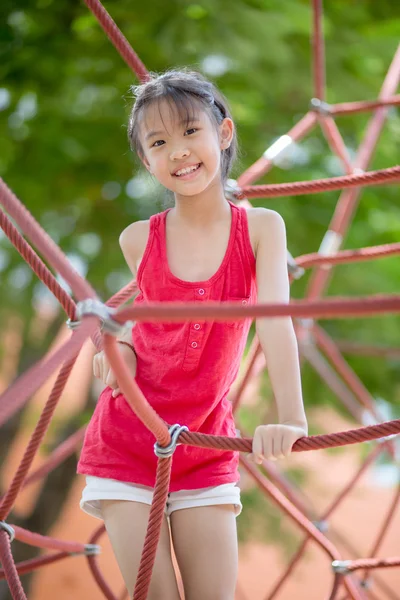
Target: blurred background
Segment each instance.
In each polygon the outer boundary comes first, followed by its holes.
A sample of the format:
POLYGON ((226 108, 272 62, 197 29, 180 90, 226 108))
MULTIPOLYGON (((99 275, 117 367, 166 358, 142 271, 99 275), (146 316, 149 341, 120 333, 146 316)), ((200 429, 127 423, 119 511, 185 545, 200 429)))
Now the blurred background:
MULTIPOLYGON (((104 301, 131 280, 118 244, 119 233, 130 223, 164 209, 171 201, 132 156, 127 141, 127 120, 132 100, 131 86, 138 83, 82 1, 68 0, 3 0, 0 7, 0 175, 77 268, 104 301)), ((237 177, 306 113, 313 93, 310 38, 312 14, 309 0, 206 0, 196 3, 186 0, 136 2, 115 0, 104 4, 146 66, 154 72, 190 64, 216 82, 230 102, 242 149, 232 177, 237 177)), ((400 28, 400 6, 397 0, 331 1, 325 3, 324 30, 326 41, 327 101, 336 102, 376 99, 397 47, 400 28)), ((69 339, 63 311, 0 230, 0 392, 40 358, 69 339)), ((302 538, 298 532, 242 473, 244 511, 238 522, 242 556, 237 599, 263 600, 302 538)), ((27 488, 21 495, 9 520, 33 531, 86 542, 97 523, 78 509, 82 479, 75 476, 77 456, 75 452, 44 480, 27 488)), ((367 556, 398 479, 398 468, 382 456, 333 519, 333 525, 356 544, 358 556, 367 556)), ((370 445, 297 455, 279 468, 310 499, 318 513, 324 509, 371 450, 370 445)), ((252 201, 280 212, 286 221, 289 251, 295 256, 317 251, 338 201, 339 192, 252 201)), ((39 467, 61 442, 88 421, 101 388, 91 377, 93 345, 86 343, 34 466, 39 467)), ((342 247, 357 248, 400 241, 400 206, 398 185, 365 188, 354 220, 342 247)), ((22 579, 30 600, 70 599, 102 598, 83 557, 72 557, 22 579)), ((293 145, 261 183, 307 180, 342 175, 343 167, 330 150, 319 128, 315 128, 301 143, 293 145)), ((380 357, 345 354, 348 361, 376 401, 383 420, 399 418, 400 388, 399 352, 380 357)), ((354 296, 399 292, 399 258, 336 267, 326 294, 354 296)), ((307 361, 303 363, 302 374, 305 403, 312 433, 323 433, 359 426, 307 361)), ((52 378, 0 432, 0 491, 5 491, 56 377, 52 378)), ((399 347, 399 317, 381 317, 322 321, 321 325, 336 340, 399 347)), ((328 559, 313 545, 278 598, 325 599, 332 578, 328 559)), ((237 422, 252 433, 256 425, 274 417, 268 375, 263 371, 248 391, 237 422)), ((371 170, 394 166, 400 157, 400 110, 391 107, 370 166, 371 170)), ((370 117, 368 113, 336 118, 350 155, 354 157, 370 117)), ((375 598, 400 598, 400 570, 394 568, 382 576, 387 587, 374 588, 375 598)), ((123 585, 105 539, 101 565, 116 595, 123 585)), ((382 547, 382 557, 398 553, 399 517, 382 547)), ((15 542, 12 547, 16 562, 34 556, 37 550, 15 542)), ((292 285, 292 297, 304 298, 310 272, 292 285)), ((0 600, 11 599, 5 581, 0 581, 0 600)))

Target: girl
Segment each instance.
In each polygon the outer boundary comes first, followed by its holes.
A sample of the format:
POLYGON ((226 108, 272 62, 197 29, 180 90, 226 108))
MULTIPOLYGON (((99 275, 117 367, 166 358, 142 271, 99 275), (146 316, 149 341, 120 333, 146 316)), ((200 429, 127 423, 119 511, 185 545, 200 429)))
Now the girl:
MULTIPOLYGON (((262 208, 240 209, 225 198, 224 185, 236 153, 236 131, 225 100, 212 84, 193 71, 169 71, 138 86, 129 124, 129 140, 147 169, 175 196, 174 208, 128 226, 120 235, 120 246, 140 290, 134 304, 152 301, 237 301, 241 303, 285 303, 289 301, 285 226, 278 213, 262 208)), ((149 600, 179 600, 179 594, 171 556, 171 539, 182 578, 186 600, 234 600, 238 561, 235 517, 241 512, 237 452, 224 452, 179 445, 173 456, 170 492, 149 592, 149 600)), ((167 423, 186 425, 192 431, 219 435, 236 436, 228 392, 236 376, 250 326, 250 320, 214 322, 197 319, 189 323, 137 323, 120 348, 144 396, 167 423)), ((155 479, 157 459, 153 451, 154 438, 127 405, 103 352, 94 357, 94 374, 108 385, 101 395, 87 431, 78 471, 88 476, 80 507, 90 514, 103 519, 128 590, 132 596, 145 535, 155 479)), ((264 352, 278 407, 279 425, 261 425, 254 434, 252 459, 256 462, 288 456, 295 441, 308 433, 303 405, 296 338, 291 318, 257 319, 256 330, 264 352)))

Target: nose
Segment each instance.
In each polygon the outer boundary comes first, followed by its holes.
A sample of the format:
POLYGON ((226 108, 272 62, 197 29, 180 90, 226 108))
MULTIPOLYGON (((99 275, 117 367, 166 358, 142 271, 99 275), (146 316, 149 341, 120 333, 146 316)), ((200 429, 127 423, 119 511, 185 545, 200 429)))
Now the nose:
POLYGON ((176 161, 181 160, 188 157, 190 154, 190 152, 188 148, 178 148, 180 149, 175 149, 171 152, 170 157, 172 161, 176 161))

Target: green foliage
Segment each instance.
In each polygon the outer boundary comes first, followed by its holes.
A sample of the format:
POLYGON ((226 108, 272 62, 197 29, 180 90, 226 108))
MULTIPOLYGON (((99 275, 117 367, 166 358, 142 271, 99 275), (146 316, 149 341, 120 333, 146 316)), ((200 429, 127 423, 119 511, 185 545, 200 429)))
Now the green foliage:
MULTIPOLYGON (((131 99, 130 87, 135 79, 84 4, 50 0, 23 0, 3 3, 0 31, 0 73, 2 84, 0 99, 0 175, 105 299, 131 278, 118 246, 118 235, 131 220, 144 218, 163 207, 164 193, 145 176, 127 147, 126 125, 131 99)), ((307 0, 243 0, 233 3, 223 0, 136 3, 120 0, 105 5, 145 64, 153 71, 179 65, 190 65, 208 72, 230 100, 243 149, 234 174, 251 165, 276 138, 287 131, 307 110, 312 88, 310 43, 311 7, 307 0)), ((398 42, 399 7, 397 1, 353 3, 336 0, 325 4, 324 26, 326 39, 327 93, 328 101, 346 101, 377 97, 398 42)), ((340 194, 334 192, 256 202, 280 211, 286 221, 289 249, 294 256, 317 250, 330 221, 340 194)), ((360 247, 397 241, 400 237, 400 211, 396 186, 365 188, 345 243, 347 247, 360 247)), ((397 259, 389 259, 335 268, 328 293, 353 296, 398 291, 397 259)), ((0 236, 0 271, 3 308, 15 308, 30 321, 37 297, 44 290, 5 238, 0 236)), ((298 147, 299 160, 275 168, 264 178, 265 182, 295 181, 341 174, 342 170, 317 127, 298 147)), ((345 319, 323 323, 332 336, 373 343, 397 344, 398 318, 391 316, 368 319, 345 319)), ((350 362, 374 394, 381 394, 390 401, 399 401, 399 375, 396 363, 377 359, 351 357, 350 362)), ((370 168, 391 167, 399 150, 400 119, 397 109, 391 109, 370 168)), ((350 152, 355 152, 364 134, 369 116, 362 114, 336 119, 350 152)), ((316 378, 305 373, 306 402, 329 402, 329 396, 316 378)), ((305 295, 310 277, 309 272, 292 287, 292 295, 299 298, 305 295)))

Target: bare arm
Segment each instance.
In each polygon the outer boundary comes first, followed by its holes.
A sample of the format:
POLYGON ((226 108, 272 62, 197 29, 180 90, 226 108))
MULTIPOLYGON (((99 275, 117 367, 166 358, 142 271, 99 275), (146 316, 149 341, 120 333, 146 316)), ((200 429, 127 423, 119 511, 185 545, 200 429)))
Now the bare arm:
MULTIPOLYGON (((134 279, 136 278, 138 265, 143 255, 147 242, 149 231, 149 221, 139 221, 131 224, 122 232, 119 238, 119 243, 125 259, 132 273, 134 279)), ((132 344, 132 327, 127 327, 123 334, 119 336, 118 340, 127 342, 132 344)))
MULTIPOLYGON (((256 320, 256 331, 266 359, 268 370, 276 400, 280 424, 297 426, 304 430, 307 435, 307 422, 303 404, 297 342, 291 317, 280 317, 278 318, 261 318, 256 320)), ((284 221, 279 214, 273 211, 261 209, 258 221, 258 243, 256 251, 256 264, 258 295, 258 303, 289 303, 290 293, 287 266, 286 234, 284 221)))

